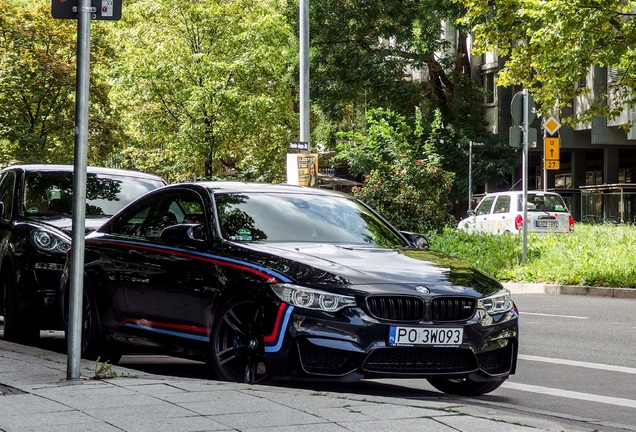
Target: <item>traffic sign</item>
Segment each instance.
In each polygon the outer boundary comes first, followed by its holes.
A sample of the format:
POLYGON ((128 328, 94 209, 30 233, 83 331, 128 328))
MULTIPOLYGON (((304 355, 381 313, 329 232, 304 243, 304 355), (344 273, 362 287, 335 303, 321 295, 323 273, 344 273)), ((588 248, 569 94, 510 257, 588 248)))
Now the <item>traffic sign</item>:
MULTIPOLYGON (((91 20, 117 20, 121 19, 122 11, 122 0, 91 0, 91 20)), ((77 19, 78 15, 78 0, 52 0, 51 9, 52 17, 58 19, 77 19)))
MULTIPOLYGON (((522 125, 524 117, 524 96, 523 92, 517 92, 513 97, 511 103, 511 114, 515 125, 522 125)), ((528 124, 532 123, 536 116, 536 106, 534 101, 528 93, 528 124)))
MULTIPOLYGON (((522 148, 523 144, 523 129, 519 126, 512 126, 509 130, 509 146, 516 148, 522 148)), ((536 148, 537 144, 538 136, 536 128, 528 128, 528 144, 529 148, 536 148)))
POLYGON ((560 122, 552 116, 548 117, 542 126, 550 135, 554 135, 560 128, 562 126, 560 122))
POLYGON ((546 160, 560 160, 560 142, 559 138, 555 138, 545 137, 545 143, 544 156, 546 160))
POLYGON ((558 160, 547 160, 546 158, 544 166, 546 170, 559 170, 560 168, 560 161, 558 160))

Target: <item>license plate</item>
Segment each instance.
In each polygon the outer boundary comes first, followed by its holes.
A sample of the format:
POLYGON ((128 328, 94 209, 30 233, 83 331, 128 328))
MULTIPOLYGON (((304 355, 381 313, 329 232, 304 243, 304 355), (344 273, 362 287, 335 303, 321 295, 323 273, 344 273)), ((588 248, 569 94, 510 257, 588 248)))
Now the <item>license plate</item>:
POLYGON ((550 221, 539 220, 535 221, 535 226, 538 227, 557 228, 558 226, 558 221, 550 221))
POLYGON ((457 346, 461 344, 463 340, 463 328, 441 328, 419 327, 402 327, 390 326, 388 344, 393 345, 444 346, 457 346))

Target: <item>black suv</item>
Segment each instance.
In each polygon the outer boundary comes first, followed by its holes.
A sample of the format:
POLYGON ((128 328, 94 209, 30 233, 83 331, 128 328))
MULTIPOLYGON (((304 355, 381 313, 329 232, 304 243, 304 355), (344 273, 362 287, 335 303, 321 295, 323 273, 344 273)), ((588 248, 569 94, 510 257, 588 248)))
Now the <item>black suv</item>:
MULTIPOLYGON (((38 339, 40 329, 63 329, 57 296, 62 268, 71 243, 73 165, 17 165, 0 170, 0 314, 4 316, 4 338, 16 342, 31 342, 38 339)), ((90 232, 102 225, 106 220, 131 201, 149 191, 165 185, 165 181, 159 177, 139 172, 115 169, 88 167, 86 190, 86 231, 90 232)))

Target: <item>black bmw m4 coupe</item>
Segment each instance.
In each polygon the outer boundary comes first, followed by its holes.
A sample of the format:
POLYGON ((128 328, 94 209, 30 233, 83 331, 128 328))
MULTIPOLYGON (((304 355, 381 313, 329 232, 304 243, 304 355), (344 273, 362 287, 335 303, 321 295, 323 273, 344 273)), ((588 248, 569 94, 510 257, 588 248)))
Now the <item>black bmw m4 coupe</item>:
MULTIPOLYGON (((518 313, 509 293, 499 282, 465 262, 430 250, 424 237, 396 229, 365 204, 349 196, 325 190, 298 186, 228 182, 202 182, 170 185, 148 193, 125 207, 86 239, 82 321, 82 355, 87 358, 118 361, 123 353, 141 348, 179 356, 197 356, 208 363, 219 379, 252 383, 267 377, 274 379, 302 379, 351 381, 366 378, 424 378, 442 392, 475 396, 495 390, 515 371, 518 348, 518 313)), ((69 296, 68 261, 61 286, 62 295, 69 296)))

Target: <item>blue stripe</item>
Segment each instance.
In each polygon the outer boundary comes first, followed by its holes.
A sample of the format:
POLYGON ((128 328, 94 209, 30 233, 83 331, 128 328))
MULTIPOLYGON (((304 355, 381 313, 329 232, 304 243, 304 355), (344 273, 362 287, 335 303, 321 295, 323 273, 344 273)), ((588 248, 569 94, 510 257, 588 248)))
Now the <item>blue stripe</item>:
POLYGON ((126 323, 124 326, 153 332, 158 333, 184 338, 196 340, 205 342, 209 342, 209 336, 200 336, 187 333, 183 333, 174 331, 160 329, 152 327, 138 325, 130 323, 126 323))
POLYGON ((284 275, 265 267, 259 266, 249 262, 234 259, 220 256, 183 249, 154 244, 105 238, 91 240, 87 239, 88 242, 92 241, 99 242, 111 242, 124 244, 137 245, 148 248, 162 249, 168 251, 173 251, 190 255, 214 259, 240 265, 258 270, 270 275, 284 282, 293 282, 284 275))
POLYGON ((272 346, 266 346, 264 351, 267 353, 272 353, 280 351, 284 337, 288 324, 291 313, 295 307, 289 306, 286 311, 284 319, 282 324, 279 329, 279 333, 277 337, 277 341, 276 345, 272 346))

